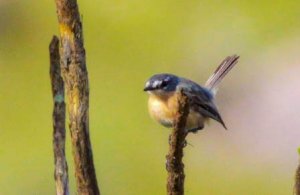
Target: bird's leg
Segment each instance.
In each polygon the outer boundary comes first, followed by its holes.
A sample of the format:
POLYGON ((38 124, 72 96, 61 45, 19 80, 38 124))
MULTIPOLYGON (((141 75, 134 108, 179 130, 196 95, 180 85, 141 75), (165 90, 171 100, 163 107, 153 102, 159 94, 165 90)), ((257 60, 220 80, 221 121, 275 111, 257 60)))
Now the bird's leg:
POLYGON ((187 132, 190 133, 191 132, 192 133, 196 133, 200 130, 201 130, 204 128, 204 124, 203 126, 199 126, 195 128, 188 129, 187 132))

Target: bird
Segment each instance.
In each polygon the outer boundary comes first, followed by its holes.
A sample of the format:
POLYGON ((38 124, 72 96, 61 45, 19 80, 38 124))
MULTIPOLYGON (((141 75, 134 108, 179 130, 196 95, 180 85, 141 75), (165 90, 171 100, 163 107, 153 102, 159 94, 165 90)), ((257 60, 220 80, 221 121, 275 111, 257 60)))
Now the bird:
POLYGON ((221 81, 233 67, 237 64, 239 57, 238 55, 233 55, 225 58, 210 77, 209 77, 204 86, 202 86, 191 80, 168 73, 155 74, 148 79, 143 90, 149 94, 148 103, 148 109, 151 117, 165 127, 170 128, 174 126, 175 117, 178 110, 178 96, 179 92, 183 92, 187 96, 189 108, 189 115, 188 113, 185 129, 186 131, 195 133, 204 128, 206 122, 210 119, 212 119, 218 122, 226 129, 227 128, 219 112, 215 103, 215 98, 218 87, 221 81))

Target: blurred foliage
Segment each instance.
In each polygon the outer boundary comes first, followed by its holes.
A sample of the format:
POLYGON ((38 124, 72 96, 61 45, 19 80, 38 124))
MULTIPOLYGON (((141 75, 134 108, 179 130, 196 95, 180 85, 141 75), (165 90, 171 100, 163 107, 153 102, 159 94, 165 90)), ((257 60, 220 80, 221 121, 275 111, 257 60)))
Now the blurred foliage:
MULTIPOLYGON (((93 1, 79 1, 80 11, 82 13, 87 62, 90 79, 90 130, 96 167, 101 190, 104 195, 123 194, 137 195, 142 194, 164 194, 166 181, 165 156, 167 149, 168 131, 149 119, 146 106, 147 97, 142 91, 145 80, 154 73, 169 72, 188 77, 200 83, 204 81, 223 58, 234 53, 241 55, 241 61, 245 61, 277 43, 299 35, 300 27, 299 1, 268 0, 260 1, 240 1, 236 0, 220 1, 201 1, 191 0, 187 1, 155 0, 105 1, 95 0, 93 1)), ((0 141, 1 145, 0 152, 0 194, 54 194, 52 143, 52 104, 49 75, 48 45, 53 34, 58 34, 58 28, 54 1, 49 0, 43 1, 0 0, 0 141)), ((289 194, 293 191, 291 174, 276 170, 272 164, 260 165, 249 163, 240 156, 241 151, 236 148, 225 150, 227 141, 223 143, 221 139, 217 140, 221 146, 216 149, 205 140, 214 138, 202 132, 188 139, 194 147, 187 146, 185 159, 186 169, 186 194, 250 194, 289 194)), ((75 192, 70 144, 68 139, 67 151, 71 182, 71 193, 75 192)), ((236 71, 236 78, 242 79, 236 71)), ((240 67, 240 72, 247 71, 240 67)))

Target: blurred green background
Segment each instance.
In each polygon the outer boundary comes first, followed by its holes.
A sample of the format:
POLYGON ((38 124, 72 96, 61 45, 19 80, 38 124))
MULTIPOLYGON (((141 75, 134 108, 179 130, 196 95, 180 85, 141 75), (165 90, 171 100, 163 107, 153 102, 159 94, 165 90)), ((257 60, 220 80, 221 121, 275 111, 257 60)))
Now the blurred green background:
MULTIPOLYGON (((260 194, 281 195, 292 194, 294 172, 298 163, 297 148, 300 144, 299 118, 300 108, 299 98, 300 94, 299 60, 300 42, 300 1, 269 0, 259 1, 210 1, 132 0, 128 1, 106 0, 80 1, 78 1, 83 20, 85 45, 90 82, 90 131, 97 174, 101 190, 104 195, 140 195, 165 194, 166 177, 165 158, 168 148, 168 130, 151 120, 147 112, 147 96, 142 90, 145 82, 153 73, 170 72, 203 83, 226 56, 236 53, 241 56, 240 62, 223 82, 217 98, 217 104, 230 131, 225 131, 220 125, 212 121, 204 131, 188 137, 189 145, 185 148, 186 194, 225 195, 241 194, 246 195, 260 194)), ((55 194, 53 174, 52 135, 52 104, 49 76, 49 61, 48 46, 53 34, 59 34, 54 1, 14 0, 0 0, 0 194, 55 194)), ((68 133, 67 150, 71 190, 72 194, 76 194, 70 142, 68 133)))

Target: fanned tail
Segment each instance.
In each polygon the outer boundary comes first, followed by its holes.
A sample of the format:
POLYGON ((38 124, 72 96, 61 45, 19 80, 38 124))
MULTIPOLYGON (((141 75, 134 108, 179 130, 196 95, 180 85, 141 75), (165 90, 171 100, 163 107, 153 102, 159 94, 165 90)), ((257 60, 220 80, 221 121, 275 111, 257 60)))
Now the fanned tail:
POLYGON ((239 58, 240 57, 236 55, 232 55, 225 58, 212 75, 210 76, 205 85, 207 88, 215 93, 218 85, 221 81, 233 67, 237 64, 239 58))

